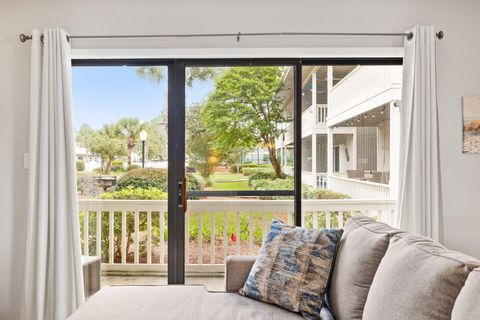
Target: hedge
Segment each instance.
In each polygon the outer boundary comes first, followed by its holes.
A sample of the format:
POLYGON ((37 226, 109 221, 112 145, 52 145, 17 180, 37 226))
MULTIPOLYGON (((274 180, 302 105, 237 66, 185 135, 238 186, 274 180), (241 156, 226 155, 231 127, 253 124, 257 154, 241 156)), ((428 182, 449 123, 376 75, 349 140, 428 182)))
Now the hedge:
MULTIPOLYGON (((271 165, 269 164, 265 164, 247 163, 243 163, 245 164, 240 164, 238 167, 241 174, 242 172, 243 168, 271 168, 271 165)), ((237 165, 230 165, 229 170, 230 173, 237 173, 237 165)))
MULTIPOLYGON (((128 187, 148 189, 155 188, 167 193, 167 183, 168 177, 167 170, 163 169, 153 168, 137 168, 129 171, 120 177, 117 183, 116 187, 116 191, 120 191, 128 187)), ((202 181, 192 174, 188 173, 186 174, 187 182, 187 186, 188 190, 202 190, 202 181)))
POLYGON ((117 200, 121 199, 134 200, 167 200, 167 193, 160 189, 156 188, 151 188, 147 189, 141 188, 137 188, 129 186, 120 190, 116 190, 112 192, 107 192, 100 195, 100 199, 113 199, 117 200))
POLYGON ((136 164, 132 164, 128 165, 126 170, 127 172, 132 170, 141 168, 141 166, 136 164))
POLYGON ((79 171, 84 171, 85 169, 85 161, 81 160, 77 160, 76 163, 76 170, 79 171))
MULTIPOLYGON (((333 191, 329 189, 318 188, 314 188, 308 185, 302 184, 302 199, 348 199, 351 197, 349 195, 333 191)), ((252 185, 255 190, 294 190, 294 178, 289 176, 285 179, 281 179, 271 180, 270 179, 254 180, 252 181, 252 185)), ((282 199, 286 197, 267 197, 270 199, 282 199)))
POLYGON ((111 170, 113 171, 120 172, 125 171, 125 170, 123 166, 123 161, 119 160, 115 160, 111 162, 111 170))
POLYGON ((256 167, 242 168, 241 172, 242 172, 244 176, 248 176, 253 175, 259 172, 269 172, 274 173, 274 172, 270 165, 269 167, 256 167))

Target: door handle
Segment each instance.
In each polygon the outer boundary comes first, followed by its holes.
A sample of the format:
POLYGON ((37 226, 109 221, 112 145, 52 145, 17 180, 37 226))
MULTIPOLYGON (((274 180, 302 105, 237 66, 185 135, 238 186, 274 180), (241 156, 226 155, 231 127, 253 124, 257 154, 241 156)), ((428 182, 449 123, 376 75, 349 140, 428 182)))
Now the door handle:
POLYGON ((182 181, 179 182, 178 195, 178 207, 183 209, 184 214, 187 210, 187 184, 186 177, 183 177, 182 181))

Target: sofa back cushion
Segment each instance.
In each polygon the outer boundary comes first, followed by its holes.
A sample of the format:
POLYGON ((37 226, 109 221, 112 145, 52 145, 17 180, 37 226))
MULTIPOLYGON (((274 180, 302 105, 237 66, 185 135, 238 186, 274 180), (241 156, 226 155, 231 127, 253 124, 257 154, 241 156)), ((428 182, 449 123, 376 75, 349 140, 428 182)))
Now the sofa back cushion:
POLYGON ((461 290, 459 295, 456 300, 454 306, 452 313, 452 320, 476 320, 480 319, 480 269, 474 269, 469 275, 464 286, 461 290))
POLYGON ((393 236, 386 253, 379 266, 369 292, 364 310, 363 319, 368 320, 387 319, 434 320, 450 319, 454 303, 469 273, 476 267, 480 265, 479 261, 460 253, 450 251, 439 244, 430 239, 405 233, 400 233, 393 236))
POLYGON ((343 235, 340 241, 327 299, 330 309, 337 320, 351 320, 362 319, 363 309, 367 298, 368 292, 376 271, 386 251, 389 244, 390 237, 400 231, 392 228, 385 224, 376 222, 364 217, 350 218, 345 226, 343 235))

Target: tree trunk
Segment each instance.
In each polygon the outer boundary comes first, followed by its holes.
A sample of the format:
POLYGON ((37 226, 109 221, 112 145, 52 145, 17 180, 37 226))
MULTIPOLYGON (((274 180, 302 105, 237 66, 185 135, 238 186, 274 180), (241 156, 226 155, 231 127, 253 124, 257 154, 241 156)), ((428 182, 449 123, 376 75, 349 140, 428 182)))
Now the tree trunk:
POLYGON ((275 173, 276 177, 279 178, 280 178, 282 173, 282 169, 278 161, 275 148, 268 147, 270 161, 275 173))
POLYGON ((132 151, 133 147, 130 147, 130 144, 127 148, 127 161, 128 165, 131 165, 132 163, 132 151))

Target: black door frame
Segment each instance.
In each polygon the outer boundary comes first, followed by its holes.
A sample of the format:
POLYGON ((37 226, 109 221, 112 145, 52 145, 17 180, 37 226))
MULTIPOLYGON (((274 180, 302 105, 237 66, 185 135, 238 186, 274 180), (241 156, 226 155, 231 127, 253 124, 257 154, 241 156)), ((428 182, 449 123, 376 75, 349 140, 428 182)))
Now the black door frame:
POLYGON ((133 58, 123 59, 72 59, 72 67, 89 66, 166 66, 168 70, 168 188, 168 227, 170 231, 168 235, 168 284, 185 284, 185 216, 183 212, 183 208, 179 205, 180 183, 185 175, 184 164, 185 158, 185 68, 193 66, 216 66, 220 67, 237 66, 290 66, 294 68, 294 200, 295 226, 301 226, 302 199, 301 186, 302 125, 301 121, 302 89, 302 67, 317 65, 323 66, 332 65, 401 65, 404 59, 393 57, 376 57, 372 58, 309 58, 305 59, 297 58, 245 58, 231 59, 227 58, 195 59, 137 59, 133 58))

